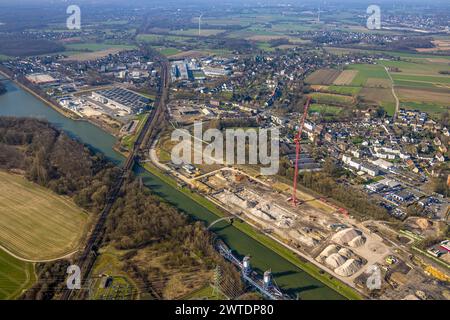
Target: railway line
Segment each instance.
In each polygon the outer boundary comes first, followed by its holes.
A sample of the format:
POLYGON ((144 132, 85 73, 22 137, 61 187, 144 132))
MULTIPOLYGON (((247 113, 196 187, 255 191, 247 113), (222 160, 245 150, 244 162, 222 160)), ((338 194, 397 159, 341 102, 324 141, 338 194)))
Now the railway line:
MULTIPOLYGON (((144 124, 142 129, 139 133, 132 150, 121 168, 122 172, 120 176, 108 195, 107 202, 100 215, 91 233, 84 249, 76 264, 81 268, 81 287, 84 288, 86 284, 96 259, 98 249, 103 238, 105 223, 114 203, 116 200, 126 178, 133 168, 141 151, 146 149, 154 135, 153 132, 159 130, 163 120, 168 96, 168 89, 170 84, 168 63, 163 58, 159 58, 156 62, 160 65, 161 71, 161 81, 158 90, 158 94, 154 104, 154 108, 144 124)), ((61 299, 68 300, 73 299, 75 295, 84 293, 66 288, 63 293, 61 299)))

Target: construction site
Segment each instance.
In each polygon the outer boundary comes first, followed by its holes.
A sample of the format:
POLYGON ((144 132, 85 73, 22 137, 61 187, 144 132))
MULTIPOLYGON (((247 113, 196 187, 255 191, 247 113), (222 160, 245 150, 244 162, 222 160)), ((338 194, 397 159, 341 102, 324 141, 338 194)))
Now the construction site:
MULTIPOLYGON (((197 192, 230 215, 217 221, 227 220, 232 223, 235 219, 246 223, 317 267, 368 297, 385 299, 392 298, 398 299, 413 298, 423 299, 423 297, 440 299, 449 293, 448 279, 435 268, 414 258, 409 247, 413 245, 415 240, 402 234, 381 221, 361 221, 354 218, 343 208, 336 205, 324 198, 315 196, 298 190, 296 178, 291 186, 275 178, 252 173, 251 168, 247 166, 219 165, 208 166, 187 164, 175 165, 170 161, 160 162, 161 150, 157 148, 156 140, 150 151, 150 161, 165 173, 174 176, 180 187, 187 187, 197 192), (368 283, 376 270, 381 283, 375 288, 369 288, 368 283), (427 295, 422 294, 420 288, 426 288, 427 295), (437 286, 436 280, 442 285, 437 286)), ((301 139, 306 111, 294 141, 296 145, 295 173, 293 177, 298 177, 298 165, 301 152, 301 139)), ((421 220, 411 219, 408 223, 411 229, 416 227, 430 233, 436 227, 421 220)), ((169 146, 167 140, 159 146, 169 146)))
POLYGON ((320 267, 349 282, 363 272, 368 264, 381 263, 391 252, 389 247, 385 245, 380 237, 371 233, 363 227, 356 224, 350 217, 331 207, 326 210, 322 210, 306 201, 298 200, 297 206, 293 206, 286 195, 276 191, 269 185, 240 171, 233 169, 226 168, 198 178, 199 182, 205 185, 209 191, 209 195, 233 214, 250 223, 314 260, 320 267))

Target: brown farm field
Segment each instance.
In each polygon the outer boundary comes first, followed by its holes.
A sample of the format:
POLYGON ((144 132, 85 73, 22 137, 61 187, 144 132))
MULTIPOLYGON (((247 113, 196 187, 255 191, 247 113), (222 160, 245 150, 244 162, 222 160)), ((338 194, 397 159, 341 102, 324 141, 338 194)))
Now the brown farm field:
POLYGON ((254 35, 252 36, 244 38, 247 40, 256 41, 268 41, 281 39, 285 39, 289 38, 287 36, 279 35, 254 35))
POLYGON ((89 61, 99 59, 105 57, 109 55, 114 55, 122 51, 124 51, 124 49, 120 48, 110 48, 108 49, 91 52, 82 52, 69 55, 67 58, 62 59, 62 60, 67 61, 89 61))
POLYGON ((416 48, 416 51, 423 53, 426 52, 448 51, 450 51, 450 40, 433 40, 432 43, 436 46, 433 48, 416 48))
POLYGON ((439 92, 438 90, 433 90, 421 89, 402 87, 397 87, 396 91, 401 101, 408 101, 425 102, 439 104, 443 105, 450 106, 450 90, 443 91, 439 92))
POLYGON ((306 83, 312 84, 323 85, 331 85, 338 78, 341 73, 341 71, 340 70, 328 69, 320 69, 314 72, 306 78, 306 83))
POLYGON ((369 102, 377 103, 388 102, 395 102, 395 99, 392 93, 391 89, 385 88, 363 88, 360 92, 360 96, 362 97, 364 101, 369 102))
POLYGON ((365 84, 366 87, 385 88, 390 88, 391 86, 392 85, 390 80, 389 79, 373 78, 368 78, 365 84))
POLYGON ((356 75, 357 75, 358 71, 356 70, 343 70, 339 75, 334 81, 334 85, 350 85, 356 75))
POLYGON ((49 190, 27 180, 22 176, 0 171, 0 246, 20 258, 35 261, 42 261, 55 259, 69 254, 77 250, 85 231, 88 216, 73 203, 71 199, 57 195, 49 190))

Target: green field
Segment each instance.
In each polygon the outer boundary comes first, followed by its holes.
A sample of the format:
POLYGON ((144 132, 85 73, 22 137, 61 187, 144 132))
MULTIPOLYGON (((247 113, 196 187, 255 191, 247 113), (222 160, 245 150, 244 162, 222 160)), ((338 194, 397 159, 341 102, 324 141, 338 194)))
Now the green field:
POLYGON ((364 86, 369 78, 384 79, 389 79, 389 78, 383 66, 381 65, 358 64, 353 65, 349 65, 347 69, 354 70, 358 70, 357 74, 352 81, 351 86, 364 86))
POLYGON ((442 71, 449 72, 450 70, 449 60, 441 59, 432 59, 428 58, 424 59, 417 58, 417 59, 402 57, 400 61, 379 61, 379 63, 391 68, 389 72, 393 79, 396 93, 400 100, 400 107, 407 109, 414 109, 423 111, 437 115, 448 110, 448 104, 450 100, 450 76, 441 74, 442 71))
MULTIPOLYGON (((121 145, 131 150, 134 143, 137 137, 141 131, 144 124, 149 115, 149 113, 144 113, 136 117, 136 119, 139 120, 139 123, 135 133, 133 134, 124 136, 121 140, 121 145)), ((148 97, 150 96, 146 95, 144 95, 148 97)), ((154 96, 152 99, 154 100, 154 96)))
POLYGON ((401 103, 401 107, 408 109, 416 109, 428 112, 432 114, 437 114, 447 111, 450 98, 450 76, 439 73, 441 71, 449 71, 450 67, 448 63, 430 61, 424 60, 393 61, 379 60, 377 64, 358 64, 347 66, 346 69, 358 71, 349 86, 337 85, 316 85, 311 87, 317 91, 311 95, 318 106, 314 106, 316 112, 329 114, 338 113, 338 109, 334 110, 323 106, 350 106, 355 105, 351 98, 358 97, 364 104, 382 106, 391 117, 395 111, 395 99, 392 93, 392 84, 389 73, 393 79, 395 92, 401 103), (399 68, 386 71, 385 67, 390 68, 399 68))
POLYGON ((137 41, 142 42, 158 42, 169 41, 178 42, 181 44, 187 44, 192 42, 194 38, 193 37, 179 36, 172 35, 154 34, 139 34, 136 39, 137 41))
POLYGON ((419 82, 408 80, 402 80, 394 79, 394 84, 395 86, 404 87, 416 88, 420 89, 421 88, 427 89, 437 88, 437 86, 432 83, 428 82, 419 82))
POLYGON ((106 44, 104 44, 106 43, 72 43, 74 44, 69 44, 65 45, 66 49, 70 51, 101 51, 109 49, 118 49, 131 50, 136 48, 135 46, 129 45, 106 44))
MULTIPOLYGON (((198 29, 194 29, 179 30, 171 31, 170 34, 178 35, 191 36, 199 36, 198 29)), ((225 31, 226 30, 220 29, 203 29, 202 27, 200 34, 200 36, 210 36, 219 34, 225 31)))
POLYGON ((309 112, 317 112, 324 115, 335 115, 339 114, 342 110, 342 108, 336 106, 332 106, 323 104, 313 104, 315 103, 311 104, 309 108, 309 112))
POLYGON ((441 63, 431 62, 426 60, 410 61, 389 61, 384 60, 378 62, 387 67, 392 67, 399 68, 399 72, 392 73, 398 75, 404 74, 421 75, 433 75, 440 76, 439 71, 450 71, 450 65, 447 63, 441 63))
POLYGON ((429 84, 450 84, 450 76, 431 76, 415 75, 399 74, 395 73, 393 74, 392 75, 393 79, 397 81, 398 80, 407 82, 411 82, 429 84))
POLYGON ((417 60, 418 59, 422 60, 425 59, 443 59, 450 60, 450 56, 440 55, 429 54, 413 53, 393 51, 369 50, 357 49, 347 48, 329 47, 325 47, 326 51, 338 55, 342 55, 351 53, 355 53, 360 52, 358 53, 379 54, 387 54, 391 56, 400 58, 417 60))
POLYGON ((258 42, 257 45, 257 47, 261 50, 269 52, 275 51, 275 48, 271 46, 268 42, 258 42))
POLYGON ((353 105, 355 101, 354 101, 353 97, 352 97, 345 95, 334 94, 326 93, 312 93, 310 95, 314 101, 315 103, 328 105, 349 106, 353 105))
POLYGON ((450 107, 431 103, 419 102, 411 102, 405 101, 407 102, 401 102, 400 105, 401 108, 413 110, 418 110, 431 113, 438 113, 436 114, 442 113, 446 111, 450 111, 450 107))
POLYGON ((45 188, 30 182, 21 176, 0 171, 0 245, 21 258, 39 261, 58 258, 73 252, 77 249, 82 238, 87 220, 87 214, 77 207, 70 198, 60 196, 45 188))
POLYGON ((0 250, 0 300, 15 299, 24 291, 22 290, 29 288, 36 280, 33 264, 16 259, 2 250, 0 250))
POLYGON ((171 56, 183 52, 180 50, 175 48, 159 47, 153 47, 157 50, 163 55, 166 56, 171 56))
POLYGON ((91 299, 100 300, 130 300, 138 297, 138 290, 136 289, 136 285, 129 276, 128 274, 123 271, 123 262, 121 262, 121 258, 126 251, 115 250, 111 245, 100 250, 101 253, 95 263, 93 271, 93 281, 91 287, 91 299), (101 285, 102 280, 101 275, 107 275, 112 277, 112 284, 106 288, 102 288, 101 285))

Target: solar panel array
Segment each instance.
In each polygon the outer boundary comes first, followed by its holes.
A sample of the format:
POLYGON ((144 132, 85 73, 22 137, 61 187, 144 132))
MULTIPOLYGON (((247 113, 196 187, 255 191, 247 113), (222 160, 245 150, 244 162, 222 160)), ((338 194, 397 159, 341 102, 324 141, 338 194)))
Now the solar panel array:
POLYGON ((144 109, 144 110, 148 108, 151 100, 147 98, 128 90, 121 88, 112 89, 97 91, 97 93, 106 98, 113 101, 121 104, 131 109, 131 112, 134 113, 138 112, 140 109, 144 109))

